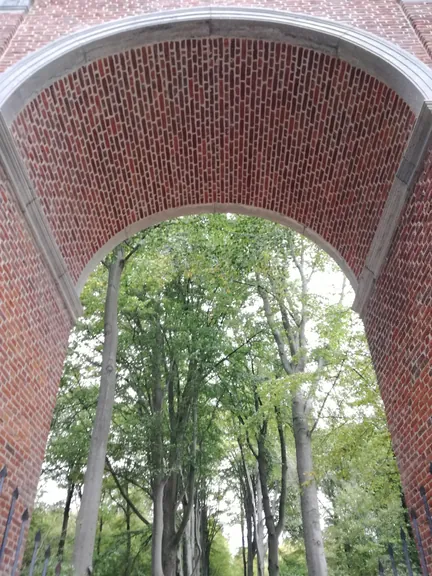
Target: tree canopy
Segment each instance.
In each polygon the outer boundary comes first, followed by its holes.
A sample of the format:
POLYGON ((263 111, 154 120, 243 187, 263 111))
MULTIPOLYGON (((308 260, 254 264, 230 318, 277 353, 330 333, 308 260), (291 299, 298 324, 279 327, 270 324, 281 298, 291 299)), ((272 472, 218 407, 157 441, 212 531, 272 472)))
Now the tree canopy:
MULTIPOLYGON (((174 220, 146 230, 122 246, 126 259, 119 286, 118 329, 115 394, 93 558, 94 574, 101 576, 147 574, 169 576, 301 576, 305 574, 341 576, 377 573, 378 559, 384 557, 388 542, 398 542, 400 526, 409 527, 400 481, 362 323, 350 309, 352 292, 340 270, 322 250, 288 228, 260 219, 230 215, 202 215, 174 220), (160 540, 161 572, 155 572, 156 540, 160 540), (227 539, 237 533, 238 549, 227 539)), ((110 258, 92 274, 81 296, 85 312, 72 333, 41 478, 63 490, 64 498, 55 503, 42 496, 33 516, 29 543, 39 525, 56 546, 57 555, 67 565, 71 559, 75 518, 83 490, 85 468, 98 397, 104 338, 104 309, 110 258)), ((413 546, 410 553, 415 571, 419 566, 413 546)), ((31 553, 29 545, 24 560, 28 564, 31 553)))

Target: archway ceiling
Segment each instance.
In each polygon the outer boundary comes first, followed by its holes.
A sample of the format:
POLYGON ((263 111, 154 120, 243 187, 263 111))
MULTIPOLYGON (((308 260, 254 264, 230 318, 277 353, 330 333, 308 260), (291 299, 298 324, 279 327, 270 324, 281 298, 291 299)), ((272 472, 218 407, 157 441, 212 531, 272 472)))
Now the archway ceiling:
POLYGON ((57 81, 34 98, 15 119, 11 129, 56 241, 75 283, 92 256, 117 233, 142 219, 166 210, 205 204, 237 204, 270 210, 288 217, 313 230, 336 249, 357 277, 361 271, 415 119, 407 104, 385 84, 341 60, 309 49, 276 42, 242 39, 204 38, 153 44, 95 61, 57 81))

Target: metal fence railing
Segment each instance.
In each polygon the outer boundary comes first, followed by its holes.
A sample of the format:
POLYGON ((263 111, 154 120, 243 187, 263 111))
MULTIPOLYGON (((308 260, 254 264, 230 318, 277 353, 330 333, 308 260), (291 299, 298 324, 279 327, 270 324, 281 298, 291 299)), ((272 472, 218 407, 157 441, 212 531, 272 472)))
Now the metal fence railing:
MULTIPOLYGON (((16 487, 12 494, 7 518, 0 547, 0 569, 2 568, 10 530, 14 516, 16 505, 19 498, 19 491, 16 487)), ((11 576, 18 576, 19 563, 23 545, 25 532, 29 519, 29 512, 27 507, 22 514, 20 520, 20 527, 19 534, 14 554, 14 558, 11 572, 11 576)), ((42 540, 40 531, 38 531, 35 537, 33 551, 28 576, 38 576, 36 570, 36 563, 42 540)), ((51 547, 48 545, 44 552, 44 558, 41 576, 46 576, 51 557, 51 547)), ((7 468, 5 465, 0 471, 0 496, 1 496, 5 480, 7 476, 7 468)), ((55 568, 55 576, 60 576, 61 572, 61 562, 58 562, 55 568)))
MULTIPOLYGON (((411 523, 416 540, 422 574, 424 576, 431 576, 427 566, 423 540, 421 534, 418 522, 418 515, 413 507, 410 511, 411 523)), ((407 536, 402 527, 400 533, 401 546, 402 550, 404 567, 409 576, 413 576, 413 569, 408 549, 407 536)), ((430 534, 432 537, 432 517, 430 507, 427 498, 425 486, 420 486, 419 491, 428 525, 430 534)), ((389 543, 387 550, 387 554, 390 564, 393 576, 399 576, 398 569, 395 559, 395 554, 393 545, 389 543)), ((380 559, 378 569, 379 576, 385 576, 386 572, 382 561, 380 559)), ((432 462, 429 467, 429 472, 432 476, 432 462)))
MULTIPOLYGON (((12 495, 7 518, 0 546, 0 569, 2 568, 10 530, 14 516, 16 505, 19 498, 19 491, 16 487, 12 495)), ((10 576, 18 576, 19 563, 24 541, 24 536, 29 520, 29 512, 26 507, 20 518, 20 528, 10 576)), ((413 531, 416 539, 420 563, 423 576, 430 576, 427 565, 423 541, 419 527, 416 510, 411 509, 410 514, 413 531)), ((383 563, 390 565, 393 576, 400 576, 395 558, 395 548, 393 544, 389 544, 386 551, 387 560, 381 559, 378 565, 378 576, 385 576, 386 572, 383 563)), ((408 576, 414 576, 413 569, 409 553, 408 538, 405 530, 400 528, 400 543, 404 567, 408 576)), ((28 576, 39 576, 36 566, 42 542, 42 537, 40 529, 35 536, 28 576)), ((432 516, 430 507, 427 499, 425 487, 421 486, 419 490, 430 533, 432 537, 432 516)), ((46 576, 51 558, 51 548, 49 544, 45 549, 41 576, 46 576)), ((7 469, 5 465, 0 471, 0 497, 3 490, 4 483, 7 476, 7 469)), ((54 571, 55 576, 60 576, 62 567, 60 560, 56 565, 54 571)), ((432 462, 429 471, 432 476, 432 462)))

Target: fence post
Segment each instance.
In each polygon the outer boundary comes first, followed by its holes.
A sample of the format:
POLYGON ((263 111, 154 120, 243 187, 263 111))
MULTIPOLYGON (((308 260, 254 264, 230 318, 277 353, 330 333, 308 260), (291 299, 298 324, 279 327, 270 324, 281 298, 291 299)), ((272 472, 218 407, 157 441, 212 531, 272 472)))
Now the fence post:
POLYGON ((15 576, 18 566, 21 548, 23 543, 25 528, 27 522, 29 518, 29 513, 27 507, 23 513, 21 517, 21 525, 14 561, 11 576, 15 576))
POLYGON ((0 495, 1 495, 3 487, 4 482, 6 477, 7 477, 7 468, 5 464, 2 469, 0 471, 0 495))
POLYGON ((418 544, 419 549, 419 553, 423 576, 429 576, 423 547, 422 540, 418 524, 417 517, 415 510, 411 508, 411 517, 418 544))
POLYGON ((391 565, 393 574, 393 576, 398 576, 398 573, 395 561, 394 554, 394 550, 392 544, 389 544, 388 547, 388 553, 391 561, 391 565))
POLYGON ((33 576, 36 561, 38 549, 39 549, 41 541, 41 534, 40 529, 36 534, 34 543, 34 547, 30 566, 29 575, 29 576, 33 576))
POLYGON ((45 552, 45 559, 43 569, 42 576, 46 576, 48 568, 51 552, 51 548, 49 544, 45 552))
POLYGON ((407 546, 406 535, 403 529, 404 528, 401 528, 400 533, 402 544, 403 552, 408 573, 408 576, 413 576, 412 568, 410 560, 407 546))
POLYGON ((9 531, 13 516, 17 499, 19 498, 19 491, 16 487, 12 495, 11 503, 7 519, 2 542, 0 549, 0 566, 1 566, 6 546, 9 531))
POLYGON ((421 486, 419 490, 421 495, 429 527, 429 530, 432 536, 432 518, 430 509, 426 494, 426 490, 425 490, 424 486, 421 486))

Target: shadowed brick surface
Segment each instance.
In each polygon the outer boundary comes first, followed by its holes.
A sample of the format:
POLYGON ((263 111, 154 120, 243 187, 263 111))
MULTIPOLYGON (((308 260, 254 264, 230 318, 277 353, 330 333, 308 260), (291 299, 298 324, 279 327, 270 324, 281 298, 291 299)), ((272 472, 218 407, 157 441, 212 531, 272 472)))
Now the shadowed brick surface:
MULTIPOLYGON (((418 510, 423 510, 418 489, 421 484, 425 485, 429 499, 432 499, 432 475, 427 473, 432 457, 432 149, 427 159, 424 172, 405 210, 385 268, 379 279, 376 291, 371 300, 366 313, 365 326, 385 406, 394 448, 397 457, 408 506, 413 506, 418 510)), ((429 559, 432 551, 430 534, 423 514, 420 523, 423 535, 428 541, 429 559)))

